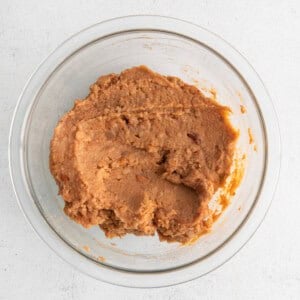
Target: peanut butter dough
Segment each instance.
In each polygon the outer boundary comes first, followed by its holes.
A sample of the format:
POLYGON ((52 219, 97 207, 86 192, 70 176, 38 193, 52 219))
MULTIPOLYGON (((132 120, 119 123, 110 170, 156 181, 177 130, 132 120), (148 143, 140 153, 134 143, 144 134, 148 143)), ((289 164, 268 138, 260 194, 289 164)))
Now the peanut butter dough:
POLYGON ((107 237, 123 236, 128 233, 139 235, 153 235, 157 232, 161 240, 174 241, 185 243, 193 240, 209 230, 214 220, 208 204, 217 189, 223 185, 230 172, 237 136, 228 119, 229 109, 210 99, 204 97, 197 88, 189 85, 174 77, 164 77, 143 66, 127 69, 120 74, 112 74, 100 77, 90 88, 90 94, 83 100, 76 101, 73 109, 63 116, 56 128, 51 142, 50 169, 59 187, 59 192, 65 201, 65 213, 72 219, 86 227, 98 225, 103 229, 107 237))

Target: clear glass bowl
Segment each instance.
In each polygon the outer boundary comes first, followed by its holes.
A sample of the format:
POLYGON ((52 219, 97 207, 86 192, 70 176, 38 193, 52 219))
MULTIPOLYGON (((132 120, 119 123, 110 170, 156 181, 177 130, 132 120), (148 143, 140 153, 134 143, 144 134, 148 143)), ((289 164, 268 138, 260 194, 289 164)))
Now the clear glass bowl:
POLYGON ((152 287, 172 285, 190 280, 207 273, 222 264, 237 252, 253 234, 263 219, 271 202, 279 171, 280 155, 280 140, 276 116, 269 97, 261 81, 255 72, 240 54, 220 38, 198 26, 175 19, 157 16, 129 16, 100 23, 86 29, 70 38, 54 51, 41 65, 29 80, 21 96, 14 114, 10 136, 10 161, 11 175, 17 197, 24 213, 38 235, 61 257, 80 270, 98 279, 115 284, 134 287, 152 287), (87 230, 69 219, 63 212, 64 201, 57 195, 58 189, 49 171, 48 161, 49 153, 49 145, 55 126, 62 115, 72 108, 75 99, 86 96, 89 91, 89 85, 102 75, 142 64, 146 65, 160 73, 180 77, 185 81, 196 85, 206 93, 213 87, 217 92, 218 101, 230 107, 233 112, 232 121, 241 132, 237 148, 248 157, 244 177, 231 204, 214 225, 212 232, 199 239, 195 244, 184 247, 176 243, 159 242, 157 237, 137 237, 129 234, 123 238, 107 239, 98 227, 87 230), (257 152, 249 141, 248 128, 251 128, 257 152), (247 111, 244 115, 240 110, 240 105, 246 106, 247 111))

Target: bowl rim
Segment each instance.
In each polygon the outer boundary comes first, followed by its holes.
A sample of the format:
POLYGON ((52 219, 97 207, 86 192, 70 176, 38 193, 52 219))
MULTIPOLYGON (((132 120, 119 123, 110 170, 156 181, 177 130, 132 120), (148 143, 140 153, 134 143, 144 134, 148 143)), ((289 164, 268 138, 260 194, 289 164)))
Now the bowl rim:
POLYGON ((29 79, 20 96, 13 115, 9 137, 9 164, 10 174, 15 194, 19 205, 25 217, 39 237, 58 255, 80 271, 97 279, 117 285, 133 287, 160 287, 183 283, 207 274, 227 261, 242 248, 255 232, 263 220, 270 206, 277 183, 279 175, 281 156, 281 146, 278 119, 269 95, 257 73, 242 55, 224 40, 213 33, 195 24, 175 18, 155 15, 131 15, 107 20, 93 25, 73 35, 54 50, 40 65, 29 79), (200 262, 177 269, 158 272, 133 272, 118 269, 94 262, 76 251, 55 233, 36 207, 30 191, 23 179, 25 172, 22 158, 25 127, 22 121, 30 111, 25 100, 31 94, 37 94, 41 89, 45 75, 51 69, 55 70, 59 64, 80 48, 78 44, 84 46, 94 37, 98 39, 116 34, 136 30, 152 30, 171 33, 189 38, 203 44, 216 53, 234 68, 254 95, 254 99, 260 99, 258 107, 263 118, 268 148, 266 155, 265 180, 262 184, 260 193, 254 207, 242 223, 238 231, 207 258, 205 258, 206 264, 200 266, 200 262), (26 199, 26 203, 20 199, 26 199))

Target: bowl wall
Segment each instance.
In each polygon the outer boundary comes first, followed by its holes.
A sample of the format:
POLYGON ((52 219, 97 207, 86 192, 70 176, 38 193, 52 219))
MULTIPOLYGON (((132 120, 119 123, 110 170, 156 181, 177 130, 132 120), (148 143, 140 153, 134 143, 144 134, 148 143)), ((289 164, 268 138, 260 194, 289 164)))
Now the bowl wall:
POLYGON ((259 112, 252 94, 240 76, 225 60, 212 50, 200 43, 179 35, 160 31, 148 31, 144 30, 119 33, 93 41, 75 52, 63 61, 53 72, 36 96, 27 121, 25 143, 27 178, 36 204, 49 224, 62 239, 79 252, 92 259, 105 258, 104 264, 118 268, 134 271, 161 271, 180 267, 197 261, 208 255, 223 244, 239 227, 255 202, 263 176, 265 157, 265 137, 259 112), (89 86, 101 75, 118 72, 141 63, 162 74, 176 76, 191 84, 197 85, 204 93, 209 94, 211 89, 217 90, 217 101, 232 108, 232 122, 240 131, 238 146, 240 152, 246 154, 245 176, 231 204, 215 225, 211 233, 204 236, 191 246, 184 247, 175 243, 171 244, 159 242, 158 237, 139 237, 128 235, 122 238, 107 239, 99 228, 85 229, 68 218, 63 212, 64 202, 57 194, 58 189, 49 171, 49 144, 58 120, 73 107, 74 99, 83 98, 89 93, 89 86), (252 130, 257 150, 253 152, 253 145, 249 144, 248 127, 252 130), (240 105, 245 105, 247 113, 241 114, 240 105))

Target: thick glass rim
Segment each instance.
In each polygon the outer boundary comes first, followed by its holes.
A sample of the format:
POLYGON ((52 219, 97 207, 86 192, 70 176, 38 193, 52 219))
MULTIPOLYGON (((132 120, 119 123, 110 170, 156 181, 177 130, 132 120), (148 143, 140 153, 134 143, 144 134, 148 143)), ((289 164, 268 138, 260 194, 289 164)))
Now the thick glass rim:
POLYGON ((29 80, 20 97, 14 113, 10 131, 9 150, 9 161, 11 177, 19 204, 26 218, 40 237, 61 257, 75 267, 87 274, 100 280, 119 285, 141 287, 154 287, 172 285, 188 281, 210 272, 225 262, 237 252, 252 236, 262 221, 270 205, 278 177, 280 165, 280 139, 277 118, 269 96, 259 77, 247 61, 232 47, 219 37, 196 25, 177 19, 159 16, 143 16, 139 15, 116 18, 93 25, 74 35, 58 47, 40 66, 29 80), (228 239, 210 254, 187 265, 168 270, 146 272, 127 270, 123 270, 96 262, 79 252, 60 236, 54 230, 41 213, 33 198, 26 178, 23 157, 25 152, 22 147, 26 138, 26 123, 21 120, 28 120, 28 115, 32 112, 28 108, 28 104, 33 105, 34 101, 30 103, 27 96, 38 95, 44 83, 59 66, 63 62, 82 48, 95 41, 117 34, 127 33, 131 31, 150 31, 169 33, 190 39, 205 46, 222 58, 239 75, 256 100, 258 92, 264 107, 255 103, 260 115, 262 126, 265 130, 266 146, 273 151, 266 151, 265 166, 265 174, 262 179, 261 186, 256 199, 242 223, 228 239), (26 199, 27 204, 20 199, 26 199), (200 268, 199 264, 206 264, 200 268), (120 278, 115 278, 118 273, 120 278), (210 262, 204 261, 210 258, 210 262), (216 259, 211 261, 212 257, 216 259))

